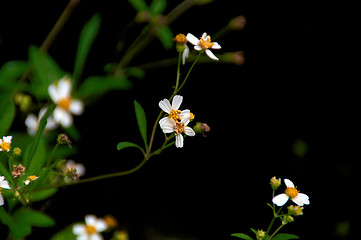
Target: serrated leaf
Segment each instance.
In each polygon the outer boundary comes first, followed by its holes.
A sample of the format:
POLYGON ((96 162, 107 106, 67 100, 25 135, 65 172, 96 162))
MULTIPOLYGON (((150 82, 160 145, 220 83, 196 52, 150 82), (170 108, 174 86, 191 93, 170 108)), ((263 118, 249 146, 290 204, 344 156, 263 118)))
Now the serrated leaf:
POLYGON ((77 84, 76 83, 79 79, 83 71, 86 60, 91 47, 99 31, 100 27, 101 19, 99 15, 100 14, 95 14, 85 25, 82 30, 79 37, 79 41, 77 51, 74 67, 73 80, 75 85, 77 84))
POLYGON ((125 141, 123 142, 119 142, 117 145, 117 150, 121 150, 127 148, 134 147, 139 149, 143 154, 144 156, 145 154, 145 153, 143 149, 138 145, 134 143, 130 142, 125 142, 125 141))
POLYGON ((299 239, 299 237, 295 235, 291 234, 287 234, 281 233, 279 234, 278 234, 271 239, 274 240, 284 240, 295 239, 299 239))
POLYGON ((141 133, 142 138, 147 149, 147 125, 146 116, 144 110, 138 102, 134 100, 134 104, 136 116, 140 133, 141 133))
POLYGON ((231 236, 247 240, 253 240, 251 237, 245 234, 241 233, 233 233, 235 234, 231 234, 231 236))
POLYGON ((93 76, 88 78, 80 85, 79 89, 76 94, 77 97, 82 98, 92 97, 106 93, 107 91, 116 90, 127 90, 131 88, 131 84, 125 77, 105 76, 93 76))

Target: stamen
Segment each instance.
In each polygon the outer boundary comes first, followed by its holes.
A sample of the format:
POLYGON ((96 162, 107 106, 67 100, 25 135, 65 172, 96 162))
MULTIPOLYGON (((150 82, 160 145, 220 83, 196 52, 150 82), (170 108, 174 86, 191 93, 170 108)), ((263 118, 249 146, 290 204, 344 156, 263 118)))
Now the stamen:
POLYGON ((299 192, 296 188, 292 187, 287 187, 285 193, 291 198, 293 198, 297 196, 299 192))
POLYGON ((9 143, 7 142, 3 142, 1 143, 0 144, 0 148, 4 151, 9 151, 10 149, 11 148, 9 143))
POLYGON ((184 127, 185 129, 185 127, 184 123, 180 122, 176 122, 174 125, 174 129, 175 135, 177 135, 183 132, 185 132, 184 127))
POLYGON ((86 233, 89 235, 93 234, 97 232, 95 227, 91 225, 87 225, 85 228, 86 233))
POLYGON ((211 42, 211 37, 209 36, 207 36, 204 40, 201 36, 200 41, 200 43, 202 47, 202 48, 206 49, 211 48, 214 44, 215 43, 211 42))
POLYGON ((171 118, 176 121, 181 119, 179 115, 181 112, 181 110, 176 110, 172 109, 171 112, 170 112, 168 117, 171 118))
POLYGON ((68 110, 70 106, 71 101, 70 97, 65 97, 67 98, 63 98, 59 100, 58 105, 60 107, 65 110, 68 110))

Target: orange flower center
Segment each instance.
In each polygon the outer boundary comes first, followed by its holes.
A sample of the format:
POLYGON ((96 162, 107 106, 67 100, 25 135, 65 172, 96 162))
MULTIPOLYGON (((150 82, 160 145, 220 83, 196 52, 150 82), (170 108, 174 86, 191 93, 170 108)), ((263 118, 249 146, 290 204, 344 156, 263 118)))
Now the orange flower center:
POLYGON ((97 232, 95 227, 91 225, 86 225, 85 230, 88 235, 89 235, 93 234, 97 232))
POLYGON ((296 188, 292 187, 287 187, 285 193, 291 198, 293 198, 297 196, 299 192, 296 188))
POLYGON ((207 36, 204 40, 201 36, 200 41, 200 43, 202 48, 205 49, 211 48, 214 44, 215 43, 211 42, 211 37, 209 36, 207 36))
POLYGON ((184 127, 185 129, 185 127, 184 123, 180 122, 176 122, 174 125, 174 126, 175 135, 177 135, 183 132, 185 132, 184 127))
POLYGON ((10 144, 7 142, 1 142, 0 144, 0 148, 4 151, 9 151, 10 149, 10 144))
POLYGON ((183 34, 178 34, 178 36, 177 34, 175 38, 172 39, 178 44, 183 44, 183 46, 186 42, 187 44, 187 39, 185 35, 183 34))
POLYGON ((180 110, 176 110, 172 109, 171 112, 170 112, 168 117, 171 118, 176 121, 181 118, 179 116, 179 115, 181 112, 180 110))
POLYGON ((70 106, 71 100, 71 98, 70 97, 67 97, 60 99, 58 103, 58 106, 65 110, 68 110, 70 106))

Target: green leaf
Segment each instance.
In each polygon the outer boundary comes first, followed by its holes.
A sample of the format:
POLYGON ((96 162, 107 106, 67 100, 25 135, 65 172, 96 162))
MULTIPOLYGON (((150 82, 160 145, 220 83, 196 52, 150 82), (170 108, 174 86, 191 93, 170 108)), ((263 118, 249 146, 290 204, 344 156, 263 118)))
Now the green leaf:
POLYGON ((53 59, 46 53, 36 47, 32 46, 29 49, 29 60, 31 68, 34 74, 31 80, 31 90, 33 94, 39 98, 46 99, 48 98, 48 86, 54 82, 62 78, 65 74, 53 59))
POLYGON ((52 236, 50 240, 75 240, 76 238, 76 237, 73 233, 73 225, 69 225, 69 226, 62 230, 58 232, 53 236, 52 236))
POLYGON ((165 26, 159 26, 156 33, 164 48, 166 49, 170 49, 172 48, 174 43, 173 38, 173 34, 169 27, 165 26))
POLYGON ((134 143, 130 142, 119 142, 117 145, 117 150, 121 150, 125 148, 127 148, 134 147, 139 149, 143 154, 144 156, 145 154, 145 153, 143 149, 138 145, 134 143))
POLYGON ((18 239, 23 239, 23 238, 31 233, 31 228, 30 224, 28 224, 22 221, 19 221, 19 219, 16 219, 14 215, 13 216, 6 212, 3 206, 0 209, 0 219, 2 223, 8 226, 10 231, 13 238, 18 239))
POLYGON ((146 116, 144 110, 138 102, 134 100, 134 104, 136 116, 138 124, 139 130, 143 139, 144 143, 147 149, 148 144, 147 143, 147 125, 146 116))
POLYGON ((10 96, 8 95, 10 94, 0 94, 0 138, 6 134, 6 133, 11 126, 12 123, 15 116, 15 105, 10 96))
POLYGON ((106 93, 107 91, 114 90, 126 90, 130 89, 131 85, 131 84, 125 77, 103 76, 93 76, 88 78, 82 83, 77 92, 77 97, 82 98, 92 97, 106 93))
POLYGON ((165 0, 153 0, 149 8, 150 11, 153 16, 161 14, 165 9, 167 5, 167 1, 165 0))
POLYGON ((287 234, 281 233, 279 234, 278 234, 271 239, 274 240, 284 240, 295 239, 299 239, 299 237, 295 235, 291 234, 287 234))
POLYGON ((13 214, 13 217, 19 221, 19 222, 26 223, 32 226, 41 227, 50 227, 55 225, 55 221, 49 216, 45 213, 28 208, 23 207, 19 209, 13 214))
POLYGON ((73 76, 74 85, 76 85, 76 83, 79 79, 83 71, 86 60, 90 49, 99 31, 100 27, 101 19, 99 14, 95 14, 85 25, 82 30, 79 37, 79 41, 77 51, 74 67, 74 71, 73 76))
POLYGON ((4 83, 8 83, 9 81, 18 79, 26 70, 28 66, 27 62, 21 61, 10 61, 8 62, 7 62, 1 67, 0 72, 0 86, 4 85, 2 84, 4 83))
POLYGON ((245 234, 241 233, 233 233, 235 234, 231 234, 231 236, 247 240, 253 240, 251 237, 245 234))
POLYGON ((55 194, 57 192, 57 188, 53 188, 44 190, 36 191, 32 191, 30 197, 30 201, 33 202, 40 201, 48 198, 55 194))
POLYGON ((128 1, 138 12, 142 11, 146 11, 148 7, 145 1, 143 0, 128 0, 128 1))

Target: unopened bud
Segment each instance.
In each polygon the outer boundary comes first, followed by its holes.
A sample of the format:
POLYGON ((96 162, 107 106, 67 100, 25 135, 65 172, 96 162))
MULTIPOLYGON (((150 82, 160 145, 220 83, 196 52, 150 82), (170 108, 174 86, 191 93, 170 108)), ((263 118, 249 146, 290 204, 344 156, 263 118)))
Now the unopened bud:
POLYGON ((245 27, 246 23, 246 18, 244 16, 240 15, 241 16, 238 16, 230 20, 229 25, 230 29, 235 30, 241 30, 245 27))
POLYGON ((202 133, 204 137, 206 137, 205 133, 207 133, 211 130, 210 129, 209 125, 205 123, 197 122, 195 126, 194 125, 193 130, 197 133, 202 133))
POLYGON ((288 215, 284 216, 282 220, 282 224, 285 225, 288 223, 294 222, 294 218, 292 216, 288 215))
POLYGON ((262 230, 257 230, 256 237, 257 240, 264 240, 266 237, 266 232, 265 232, 262 230))
POLYGON ((275 175, 274 177, 271 178, 270 183, 273 190, 276 190, 281 184, 281 178, 276 179, 275 175))
POLYGON ((303 207, 291 205, 288 208, 288 214, 294 216, 298 216, 303 215, 303 207))

